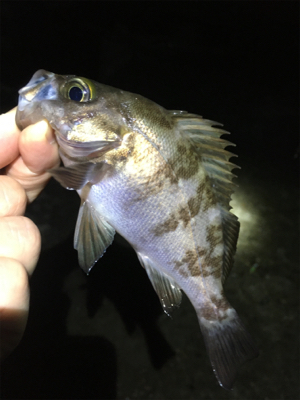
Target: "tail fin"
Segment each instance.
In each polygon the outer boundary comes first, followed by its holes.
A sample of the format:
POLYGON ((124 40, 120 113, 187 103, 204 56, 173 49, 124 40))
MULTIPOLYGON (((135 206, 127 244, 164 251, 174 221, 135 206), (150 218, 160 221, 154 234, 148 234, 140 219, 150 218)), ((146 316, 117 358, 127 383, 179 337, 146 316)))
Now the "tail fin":
POLYGON ((245 362, 258 356, 258 351, 249 333, 248 333, 234 309, 230 309, 230 317, 220 321, 218 320, 207 320, 200 317, 200 325, 201 329, 212 367, 220 385, 227 390, 231 389, 240 366, 245 362))

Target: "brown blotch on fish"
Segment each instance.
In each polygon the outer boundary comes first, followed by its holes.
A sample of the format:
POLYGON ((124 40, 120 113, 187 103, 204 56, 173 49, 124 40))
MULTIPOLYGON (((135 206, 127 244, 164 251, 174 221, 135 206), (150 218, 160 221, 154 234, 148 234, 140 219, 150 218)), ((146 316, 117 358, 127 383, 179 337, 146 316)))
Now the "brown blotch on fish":
POLYGON ((177 152, 175 157, 168 160, 168 162, 171 166, 174 171, 177 178, 189 179, 197 173, 200 167, 200 160, 192 145, 190 143, 184 144, 180 142, 176 147, 177 152))
POLYGON ((223 243, 222 231, 220 226, 216 225, 208 225, 206 229, 206 239, 209 244, 209 247, 198 248, 199 255, 203 261, 202 266, 202 271, 203 277, 212 276, 215 278, 220 278, 222 274, 223 258, 223 250, 221 254, 213 255, 216 246, 223 243))
POLYGON ((204 307, 201 308, 201 317, 205 318, 206 320, 211 321, 216 320, 221 321, 229 317, 227 312, 231 307, 229 303, 224 296, 223 291, 220 292, 220 297, 216 297, 215 295, 210 295, 209 299, 211 300, 206 302, 205 303, 204 307))
POLYGON ((138 196, 132 201, 135 202, 142 201, 147 199, 148 197, 153 196, 159 193, 166 187, 170 184, 176 183, 174 180, 174 175, 168 165, 163 164, 155 171, 148 175, 145 180, 140 180, 140 185, 138 189, 138 196))
POLYGON ((153 234, 154 232, 155 236, 160 236, 169 232, 175 231, 178 226, 181 220, 185 229, 191 220, 190 213, 189 209, 187 207, 181 206, 177 212, 171 214, 164 222, 159 224, 153 229, 153 234))
POLYGON ((179 215, 179 220, 181 220, 182 221, 185 228, 186 228, 189 223, 191 219, 191 214, 188 208, 187 207, 181 207, 178 213, 179 215))
POLYGON ((178 263, 177 266, 175 262, 175 264, 179 274, 184 278, 186 279, 190 278, 191 275, 188 269, 184 264, 180 264, 180 262, 176 262, 178 263))
POLYGON ((213 254, 216 246, 222 243, 223 239, 222 236, 222 232, 220 227, 215 225, 209 225, 206 229, 206 239, 209 244, 209 247, 200 247, 198 246, 196 250, 186 250, 185 255, 181 260, 175 262, 175 267, 178 268, 186 264, 188 270, 193 277, 201 276, 205 278, 211 276, 217 279, 221 277, 222 273, 223 256, 223 252, 220 254, 214 256, 213 254))
MULTIPOLYGON (((165 114, 165 110, 163 109, 155 103, 141 96, 137 95, 136 98, 136 102, 132 103, 131 108, 131 118, 135 119, 135 124, 144 130, 152 129, 157 127, 165 129, 172 130, 174 126, 174 122, 169 116, 165 114)), ((155 132, 152 133, 155 135, 155 132)))
POLYGON ((191 276, 196 277, 202 276, 204 278, 212 276, 216 279, 221 277, 222 273, 223 254, 215 256, 212 255, 214 248, 199 248, 198 246, 197 250, 187 250, 184 257, 180 261, 176 261, 174 264, 180 273, 183 272, 182 277, 186 273, 182 266, 185 265, 191 276))
POLYGON ((145 200, 151 196, 155 196, 156 194, 160 193, 164 186, 164 182, 162 179, 158 179, 154 176, 152 176, 152 177, 145 181, 140 183, 140 188, 138 189, 134 189, 137 194, 137 196, 132 200, 132 203, 134 203, 145 200))
POLYGON ((224 296, 223 290, 222 292, 221 290, 220 296, 221 297, 219 297, 212 295, 211 294, 210 298, 212 302, 220 311, 225 312, 230 308, 231 308, 229 303, 224 296))
MULTIPOLYGON (((212 206, 214 200, 214 196, 211 190, 208 190, 207 186, 209 178, 207 176, 204 182, 199 184, 196 190, 196 195, 190 198, 187 202, 187 206, 181 206, 177 212, 172 214, 166 221, 160 224, 155 228, 154 233, 156 236, 160 236, 176 229, 181 220, 185 229, 188 226, 192 218, 198 215, 199 211, 206 211, 212 206), (175 222, 170 223, 171 220, 178 220, 175 228, 175 222)), ((212 240, 209 235, 208 239, 209 243, 212 243, 212 240)), ((169 177, 170 175, 165 174, 165 177, 169 177)), ((158 177, 161 179, 161 176, 158 177)))
POLYGON ((135 146, 135 138, 133 134, 129 134, 126 138, 126 144, 125 146, 121 146, 107 153, 105 157, 107 162, 113 165, 116 165, 118 170, 120 170, 128 161, 128 159, 130 155, 133 151, 135 146))
POLYGON ((106 156, 106 159, 109 164, 113 165, 117 163, 119 168, 125 164, 128 158, 128 155, 130 151, 129 149, 125 147, 122 147, 118 149, 110 152, 109 155, 106 156))
POLYGON ((222 274, 222 267, 223 257, 222 255, 212 256, 213 250, 215 249, 211 248, 203 248, 198 250, 202 268, 202 276, 205 277, 213 276, 215 278, 220 278, 222 274))
POLYGON ((205 192, 205 183, 203 182, 201 182, 197 188, 196 193, 196 195, 188 200, 188 205, 190 212, 190 214, 191 218, 195 216, 199 213, 202 201, 203 201, 203 195, 205 192))
POLYGON ((189 276, 200 276, 200 270, 198 262, 199 258, 198 254, 196 251, 192 250, 187 250, 184 257, 179 261, 175 261, 174 266, 179 269, 179 272, 184 272, 182 273, 186 274, 186 272, 183 268, 179 268, 186 264, 187 269, 189 272, 189 276))
POLYGON ((154 228, 152 232, 153 232, 155 236, 160 236, 166 233, 173 231, 175 231, 178 225, 179 225, 179 221, 177 220, 173 214, 171 214, 171 216, 164 222, 159 224, 154 228))
POLYGON ((203 198, 202 211, 204 212, 208 211, 209 208, 216 204, 216 200, 215 195, 212 189, 211 190, 212 183, 210 180, 210 179, 207 175, 203 183, 204 191, 202 197, 203 198))
POLYGON ((222 244, 223 242, 223 240, 222 227, 218 225, 208 225, 206 228, 206 239, 212 249, 216 247, 218 244, 222 244))

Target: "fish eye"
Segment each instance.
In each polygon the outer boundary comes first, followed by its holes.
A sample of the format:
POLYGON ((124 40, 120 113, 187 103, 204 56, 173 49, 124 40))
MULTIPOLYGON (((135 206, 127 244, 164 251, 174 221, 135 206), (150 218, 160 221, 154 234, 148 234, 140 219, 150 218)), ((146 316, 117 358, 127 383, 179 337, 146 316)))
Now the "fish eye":
POLYGON ((68 94, 69 99, 73 100, 74 101, 81 101, 85 94, 81 87, 75 86, 74 86, 69 89, 68 94))
POLYGON ((83 78, 73 78, 65 84, 62 88, 62 93, 67 99, 78 102, 85 102, 89 101, 94 98, 94 93, 93 86, 92 82, 87 79, 83 78))

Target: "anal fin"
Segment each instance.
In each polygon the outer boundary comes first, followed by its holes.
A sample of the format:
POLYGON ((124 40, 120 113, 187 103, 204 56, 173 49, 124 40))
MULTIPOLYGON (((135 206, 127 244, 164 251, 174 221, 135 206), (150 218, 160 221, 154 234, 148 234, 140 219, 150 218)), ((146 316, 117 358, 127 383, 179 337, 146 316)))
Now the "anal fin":
POLYGON ((162 272, 158 271, 155 267, 153 263, 148 257, 138 253, 137 254, 140 262, 145 269, 152 284, 159 298, 163 308, 164 312, 168 315, 172 312, 175 307, 179 307, 182 297, 182 293, 179 287, 174 280, 162 272))
POLYGON ((76 225, 74 239, 74 247, 78 252, 79 263, 82 269, 88 274, 91 269, 98 259, 103 255, 107 248, 113 241, 115 233, 115 229, 108 223, 105 220, 91 205, 87 200, 81 204, 76 225))

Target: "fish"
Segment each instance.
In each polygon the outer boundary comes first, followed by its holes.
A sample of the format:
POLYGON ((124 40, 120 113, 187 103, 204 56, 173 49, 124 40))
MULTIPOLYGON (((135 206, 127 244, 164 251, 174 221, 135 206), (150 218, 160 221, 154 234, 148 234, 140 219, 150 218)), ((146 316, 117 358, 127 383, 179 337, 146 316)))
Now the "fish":
POLYGON ((234 144, 220 137, 228 132, 220 128, 222 124, 182 110, 168 110, 140 95, 114 88, 83 77, 72 75, 60 75, 44 70, 38 70, 26 86, 20 90, 16 118, 17 126, 21 129, 45 118, 54 130, 62 162, 61 166, 50 171, 54 178, 66 188, 78 191, 81 201, 74 237, 74 247, 78 252, 79 264, 87 274, 113 241, 116 231, 125 238, 135 251, 157 294, 165 313, 169 315, 181 302, 183 290, 195 309, 212 368, 221 387, 231 389, 241 365, 259 355, 257 347, 235 310, 226 298, 223 287, 232 267, 239 233, 239 220, 231 211, 230 200, 235 187, 233 169, 239 168, 229 160, 235 155, 225 148, 234 144))

